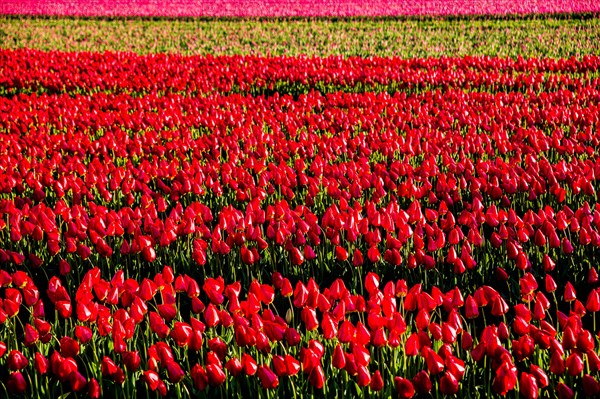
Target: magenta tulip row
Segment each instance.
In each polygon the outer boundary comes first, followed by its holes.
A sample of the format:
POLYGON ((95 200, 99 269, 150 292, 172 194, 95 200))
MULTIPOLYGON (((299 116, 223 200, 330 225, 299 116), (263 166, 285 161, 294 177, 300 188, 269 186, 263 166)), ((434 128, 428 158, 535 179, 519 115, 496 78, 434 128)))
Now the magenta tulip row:
POLYGON ((140 0, 125 1, 95 0, 79 0, 74 2, 65 0, 6 0, 0 6, 0 14, 27 15, 115 16, 129 16, 206 17, 310 17, 399 16, 422 15, 426 16, 479 14, 488 15, 556 13, 583 13, 600 11, 598 3, 592 0, 553 0, 549 1, 529 0, 518 1, 512 0, 502 0, 490 2, 478 2, 463 0, 452 1, 432 0, 374 1, 354 0, 319 2, 305 0, 297 1, 243 1, 239 0, 199 1, 180 0, 151 2, 140 0))

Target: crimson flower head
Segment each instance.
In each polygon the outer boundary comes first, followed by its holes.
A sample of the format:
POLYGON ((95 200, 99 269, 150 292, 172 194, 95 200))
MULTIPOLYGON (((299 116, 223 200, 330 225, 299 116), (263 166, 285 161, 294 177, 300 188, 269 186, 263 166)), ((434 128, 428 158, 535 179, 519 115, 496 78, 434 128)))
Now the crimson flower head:
POLYGON ((397 395, 401 398, 405 399, 409 399, 413 397, 415 393, 415 389, 412 382, 409 380, 400 376, 396 376, 394 379, 394 383, 397 395))
POLYGON ((319 365, 313 368, 309 375, 309 381, 311 385, 318 389, 322 389, 325 382, 325 376, 324 371, 321 365, 319 363, 319 365))
POLYGON ((11 370, 16 371, 20 370, 26 367, 29 363, 26 357, 20 351, 16 350, 11 350, 8 356, 7 361, 8 368, 11 370))
POLYGON ((377 370, 372 374, 371 382, 370 383, 370 387, 373 391, 378 392, 382 390, 384 386, 384 382, 380 372, 381 371, 377 370))
POLYGON ((63 336, 60 341, 60 345, 61 355, 65 357, 76 357, 79 353, 80 348, 78 342, 72 338, 67 336, 63 336))
POLYGON ((34 366, 37 371, 40 375, 42 375, 46 374, 49 368, 49 362, 47 358, 41 353, 40 352, 36 352, 34 362, 34 366))
POLYGON ((459 383, 456 377, 450 372, 445 372, 440 381, 440 392, 446 395, 453 395, 457 393, 459 388, 459 383))
POLYGON ((8 378, 6 383, 6 387, 9 393, 16 394, 24 394, 27 388, 27 384, 25 379, 21 372, 17 371, 10 374, 8 378))
POLYGON ((175 361, 171 361, 166 364, 166 366, 167 374, 170 382, 172 383, 176 383, 180 381, 185 377, 185 373, 181 366, 176 362, 175 361))
POLYGON ((519 393, 526 399, 537 399, 539 395, 539 390, 538 386, 537 381, 534 375, 526 372, 522 372, 519 379, 519 393))
POLYGON ((222 385, 226 381, 226 376, 222 369, 219 365, 211 364, 206 366, 206 374, 208 378, 208 383, 214 387, 222 385))
POLYGON ((257 374, 263 388, 268 389, 276 389, 279 384, 279 380, 276 374, 267 366, 262 365, 257 369, 257 374))
POLYGON ((571 302, 576 300, 577 298, 575 290, 573 286, 570 282, 567 282, 565 286, 564 296, 564 300, 567 302, 571 302))
POLYGON ((121 354, 123 362, 128 371, 132 372, 138 370, 140 366, 141 362, 141 359, 138 351, 125 351, 121 353, 121 354))
POLYGON ((432 388, 432 382, 429 375, 426 370, 421 370, 414 376, 412 380, 412 384, 414 387, 416 392, 421 394, 425 394, 430 392, 432 388))
POLYGON ((91 340, 93 335, 92 331, 89 327, 83 326, 76 326, 75 329, 75 333, 74 333, 76 337, 82 344, 86 344, 87 343, 91 340))
POLYGON ((102 391, 100 386, 98 382, 95 378, 91 378, 88 382, 87 389, 88 395, 90 399, 97 399, 101 397, 102 391))

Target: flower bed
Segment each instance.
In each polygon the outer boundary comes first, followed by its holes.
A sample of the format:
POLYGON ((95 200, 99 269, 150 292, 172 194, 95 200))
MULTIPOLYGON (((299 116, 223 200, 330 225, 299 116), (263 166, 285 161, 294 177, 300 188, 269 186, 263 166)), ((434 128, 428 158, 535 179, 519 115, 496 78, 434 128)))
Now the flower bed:
POLYGON ((192 57, 119 53, 68 53, 2 50, 0 58, 0 269, 0 393, 57 397, 73 391, 104 397, 147 395, 170 396, 305 396, 442 395, 552 397, 594 396, 600 392, 597 313, 600 309, 597 266, 600 243, 600 206, 597 201, 600 98, 597 57, 564 59, 436 58, 406 60, 391 58, 192 57))

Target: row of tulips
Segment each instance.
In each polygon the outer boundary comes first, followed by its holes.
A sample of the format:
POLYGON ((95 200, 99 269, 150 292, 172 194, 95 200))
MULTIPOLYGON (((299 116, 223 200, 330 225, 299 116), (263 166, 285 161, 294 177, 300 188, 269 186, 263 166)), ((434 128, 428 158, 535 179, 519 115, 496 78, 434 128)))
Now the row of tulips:
MULTIPOLYGON (((68 207, 61 200, 54 209, 42 203, 33 205, 6 200, 0 201, 0 213, 6 221, 0 235, 5 243, 0 250, 0 263, 17 268, 49 268, 65 276, 71 272, 71 265, 97 264, 103 267, 111 265, 115 257, 132 272, 143 272, 157 260, 167 261, 175 252, 182 268, 189 271, 201 266, 217 273, 225 271, 246 273, 248 267, 259 273, 277 270, 298 275, 335 270, 346 273, 360 266, 392 273, 410 273, 409 282, 419 282, 425 273, 436 276, 435 284, 444 287, 474 279, 479 283, 486 283, 494 271, 517 277, 521 271, 532 271, 538 276, 555 268, 558 261, 560 276, 581 276, 581 266, 592 266, 588 257, 596 254, 600 245, 600 205, 590 206, 587 202, 580 208, 573 210, 566 206, 556 210, 548 205, 536 212, 529 210, 521 217, 513 207, 507 210, 492 205, 486 208, 477 197, 457 216, 442 201, 437 209, 425 208, 415 199, 404 211, 396 201, 384 207, 370 202, 350 207, 343 199, 340 206, 331 204, 320 218, 306 206, 291 207, 285 200, 263 207, 254 200, 243 211, 228 205, 215 216, 206 205, 196 202, 185 208, 178 204, 168 215, 150 201, 145 209, 125 207, 116 212, 89 202, 89 211, 81 206, 68 207), (440 275, 439 271, 451 271, 449 275, 440 275)), ((75 282, 81 277, 83 271, 76 267, 75 282)))
POLYGON ((238 393, 251 388, 257 396, 289 393, 295 396, 307 389, 318 395, 333 392, 356 395, 379 393, 407 398, 426 393, 471 396, 473 388, 502 395, 519 393, 523 398, 535 398, 555 392, 559 398, 594 397, 600 393, 600 358, 597 353, 596 313, 600 311, 599 279, 596 269, 590 269, 587 282, 593 287, 586 299, 578 296, 570 282, 559 288, 549 273, 541 284, 529 272, 519 279, 520 300, 508 304, 501 293, 490 286, 483 286, 468 294, 457 287, 443 293, 437 286, 425 291, 420 283, 409 287, 404 280, 384 281, 374 273, 367 274, 361 287, 362 294, 347 287, 341 278, 322 288, 313 280, 292 282, 277 272, 265 283, 253 280, 246 291, 239 282, 227 283, 222 277, 197 280, 187 275, 177 275, 167 265, 151 279, 134 280, 120 270, 106 281, 97 267, 87 272, 78 288, 66 286, 60 277, 52 277, 45 291, 37 288, 34 274, 0 271, 0 363, 5 369, 0 386, 5 393, 45 396, 80 391, 93 398, 125 391, 130 395, 149 393, 182 395, 238 393))
POLYGON ((47 52, 25 49, 0 51, 0 62, 7 66, 0 73, 0 86, 7 94, 25 91, 84 93, 103 91, 120 93, 176 92, 191 95, 214 93, 269 93, 273 92, 298 94, 316 88, 328 91, 368 91, 372 89, 387 91, 456 88, 476 88, 482 90, 552 90, 598 84, 597 73, 600 57, 587 55, 581 59, 505 59, 490 57, 403 59, 397 58, 315 57, 211 56, 187 56, 158 54, 140 55, 129 53, 79 53, 47 52))

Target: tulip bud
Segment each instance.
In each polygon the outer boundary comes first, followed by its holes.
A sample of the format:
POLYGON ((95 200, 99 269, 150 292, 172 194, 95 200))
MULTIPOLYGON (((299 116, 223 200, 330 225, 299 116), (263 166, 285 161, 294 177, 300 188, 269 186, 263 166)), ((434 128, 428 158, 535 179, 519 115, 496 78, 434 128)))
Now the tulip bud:
POLYGON ((6 387, 9 393, 16 394, 24 394, 27 388, 27 384, 24 377, 21 372, 17 371, 12 373, 9 375, 6 383, 6 387))
MULTIPOLYGON (((17 371, 22 369, 26 367, 29 363, 28 359, 19 351, 13 349, 9 354, 7 360, 7 364, 9 369, 13 371, 17 371)), ((14 377, 17 378, 19 377, 14 377)))
POLYGON ((88 383, 87 388, 88 395, 90 399, 99 399, 102 394, 101 388, 98 382, 95 378, 91 378, 88 383))
POLYGON ((584 366, 583 361, 581 357, 578 353, 574 352, 566 359, 566 364, 567 370, 569 375, 573 376, 580 375, 583 371, 584 366))
POLYGON ((430 392, 432 388, 432 383, 429 374, 425 370, 421 370, 414 376, 412 380, 412 384, 414 387, 416 392, 420 394, 426 394, 430 392))
POLYGON ((446 372, 440 380, 440 393, 447 395, 453 395, 458 393, 458 385, 459 383, 455 376, 452 373, 446 372))
POLYGON ((49 368, 49 362, 47 358, 42 354, 40 352, 36 352, 34 362, 34 366, 37 371, 40 375, 42 375, 46 374, 49 368))
POLYGON ((582 380, 583 390, 586 396, 589 397, 594 397, 600 394, 600 385, 592 375, 586 374, 583 378, 582 380))
POLYGON ((313 368, 309 375, 309 381, 311 385, 318 389, 324 388, 323 387, 325 381, 325 378, 324 371, 321 365, 319 363, 319 365, 313 368))
POLYGON ((559 399, 573 399, 574 397, 574 392, 565 384, 561 382, 556 385, 556 390, 558 394, 559 399))
POLYGON ((125 351, 121 354, 123 362, 128 371, 133 372, 138 370, 140 366, 141 363, 141 359, 138 351, 125 351))
POLYGON ((372 391, 378 392, 382 390, 384 386, 384 384, 383 379, 379 370, 376 370, 373 374, 371 380, 370 387, 372 391))
POLYGON ((537 399, 539 395, 539 391, 537 381, 533 375, 525 372, 522 372, 519 379, 519 391, 522 396, 526 399, 537 399))

